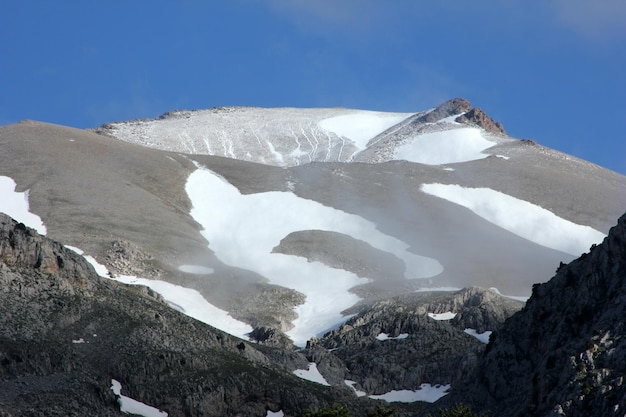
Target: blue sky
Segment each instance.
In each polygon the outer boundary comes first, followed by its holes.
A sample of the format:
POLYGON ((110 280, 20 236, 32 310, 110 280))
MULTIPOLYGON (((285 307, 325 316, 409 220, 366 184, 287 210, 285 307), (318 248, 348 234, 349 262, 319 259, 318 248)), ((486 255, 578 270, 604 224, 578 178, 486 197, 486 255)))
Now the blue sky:
POLYGON ((110 0, 106 2, 23 0, 3 3, 0 18, 0 125, 31 119, 83 128, 96 127, 106 122, 156 116, 173 109, 193 109, 232 105, 272 107, 341 107, 408 112, 422 110, 461 95, 499 121, 513 137, 529 138, 626 175, 626 2, 622 0, 458 0, 436 1, 408 0, 110 0))

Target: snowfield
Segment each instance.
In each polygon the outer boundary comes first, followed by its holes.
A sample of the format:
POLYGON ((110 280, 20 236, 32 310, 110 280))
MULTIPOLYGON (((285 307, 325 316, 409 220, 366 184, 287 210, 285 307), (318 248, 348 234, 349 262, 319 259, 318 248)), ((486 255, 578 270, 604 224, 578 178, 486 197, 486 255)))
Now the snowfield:
POLYGON ((356 154, 366 148, 369 141, 380 133, 409 117, 413 113, 392 113, 338 108, 318 109, 232 107, 204 110, 170 112, 167 116, 154 120, 142 120, 108 124, 109 133, 121 140, 153 148, 184 153, 213 155, 283 167, 294 166, 315 161, 346 162, 352 160, 356 154))
POLYGON ((395 159, 431 165, 437 165, 470 161, 485 158, 489 155, 482 152, 496 144, 486 139, 483 131, 477 128, 459 128, 449 130, 418 135, 409 139, 403 144, 396 148, 394 154, 395 159))
POLYGON ((432 403, 446 395, 451 385, 441 385, 421 384, 420 389, 416 390, 401 390, 399 391, 393 390, 387 393, 379 395, 369 395, 369 398, 383 400, 387 402, 399 402, 408 403, 420 401, 432 403))
POLYGON ((321 374, 317 368, 316 362, 310 362, 307 370, 303 370, 299 369, 292 372, 300 378, 326 386, 330 386, 330 385, 321 374))
POLYGON ((576 256, 586 252, 592 244, 600 243, 606 235, 588 226, 579 225, 566 220, 543 208, 536 205, 488 188, 467 188, 459 185, 437 184, 423 184, 420 189, 426 193, 449 201, 467 208, 484 219, 517 235, 540 245, 576 256))
POLYGON ((398 114, 369 111, 360 111, 355 113, 338 116, 322 120, 318 124, 321 128, 338 136, 347 138, 351 140, 357 148, 357 152, 366 149, 369 141, 379 134, 399 123, 413 114, 409 113, 402 113, 398 114))
POLYGON ((490 336, 492 333, 492 331, 486 331, 482 333, 478 333, 475 329, 468 328, 464 330, 464 332, 476 338, 480 341, 485 344, 489 343, 490 336))
POLYGON ((317 202, 301 198, 290 192, 271 192, 243 195, 233 186, 221 177, 206 169, 198 169, 188 177, 186 189, 192 204, 191 216, 204 228, 201 233, 207 239, 209 247, 223 263, 256 272, 267 278, 271 283, 296 290, 306 296, 305 303, 296 308, 298 318, 293 322, 294 328, 287 333, 297 345, 305 345, 307 340, 341 324, 346 318, 340 313, 360 300, 349 289, 369 281, 348 271, 329 267, 319 262, 308 262, 305 258, 272 252, 282 239, 293 232, 304 230, 321 230, 342 233, 367 243, 376 248, 393 254, 406 263, 406 279, 432 277, 444 270, 438 261, 411 253, 405 243, 376 229, 376 225, 358 216, 325 206, 317 202))

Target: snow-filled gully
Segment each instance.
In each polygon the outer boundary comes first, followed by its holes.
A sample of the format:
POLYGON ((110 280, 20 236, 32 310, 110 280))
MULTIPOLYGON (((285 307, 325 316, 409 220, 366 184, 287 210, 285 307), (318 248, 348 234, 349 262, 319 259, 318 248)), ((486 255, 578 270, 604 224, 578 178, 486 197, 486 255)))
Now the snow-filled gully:
POLYGON ((437 260, 409 253, 407 244, 376 229, 376 225, 360 217, 326 206, 314 201, 301 198, 290 192, 271 192, 243 195, 224 179, 206 169, 199 169, 190 175, 186 185, 186 190, 192 203, 191 216, 205 228, 201 232, 208 242, 208 246, 223 263, 253 271, 265 276, 271 283, 293 289, 305 295, 305 303, 296 308, 298 318, 293 322, 294 328, 287 333, 297 345, 304 345, 308 339, 338 325, 346 319, 340 312, 360 301, 349 289, 369 281, 348 271, 329 267, 319 262, 309 262, 301 257, 272 252, 282 239, 293 232, 303 230, 322 230, 342 233, 365 242, 376 248, 393 254, 405 262, 407 278, 427 278, 439 274, 443 269, 437 260))

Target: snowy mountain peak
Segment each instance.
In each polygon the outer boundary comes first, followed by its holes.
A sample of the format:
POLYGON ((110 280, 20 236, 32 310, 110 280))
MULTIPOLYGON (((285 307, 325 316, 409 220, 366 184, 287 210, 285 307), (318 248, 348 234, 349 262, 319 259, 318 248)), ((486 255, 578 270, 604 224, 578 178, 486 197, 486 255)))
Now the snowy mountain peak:
MULTIPOLYGON (((453 99, 431 110, 417 113, 397 113, 335 108, 303 109, 289 108, 221 107, 205 110, 180 110, 168 112, 156 119, 109 123, 96 130, 124 141, 164 150, 220 156, 281 167, 296 166, 312 162, 349 162, 354 161, 374 163, 406 158, 404 151, 397 155, 396 150, 401 147, 405 148, 423 134, 472 126, 475 130, 462 130, 470 135, 462 140, 473 143, 477 137, 481 143, 484 135, 504 134, 504 130, 492 129, 496 124, 481 111, 475 113, 466 99, 453 99)), ((433 160, 437 163, 476 159, 456 156, 439 158, 422 157, 418 162, 433 160)), ((448 152, 437 149, 437 153, 448 152)))

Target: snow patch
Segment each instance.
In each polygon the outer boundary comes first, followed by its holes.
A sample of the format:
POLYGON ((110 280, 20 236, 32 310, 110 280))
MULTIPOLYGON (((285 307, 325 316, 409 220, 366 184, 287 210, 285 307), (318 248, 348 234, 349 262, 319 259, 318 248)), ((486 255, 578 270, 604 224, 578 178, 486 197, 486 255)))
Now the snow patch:
POLYGON ((410 138, 406 142, 395 149, 394 156, 395 159, 404 160, 431 165, 437 165, 463 162, 486 158, 489 155, 481 153, 495 144, 484 137, 482 131, 476 128, 460 128, 451 130, 422 134, 410 138))
POLYGON ((395 337, 391 337, 387 334, 385 333, 381 333, 376 336, 376 339, 380 341, 391 340, 399 340, 408 338, 408 333, 402 333, 395 337))
POLYGON ((490 335, 492 334, 492 331, 486 331, 482 333, 478 333, 477 330, 469 328, 465 328, 464 332, 476 338, 480 341, 485 344, 488 344, 489 342, 490 335))
POLYGON ((457 314, 450 311, 447 312, 441 313, 428 313, 428 316, 436 320, 443 320, 441 321, 449 320, 453 319, 456 315, 457 314))
POLYGON ((356 382, 351 380, 344 380, 344 383, 352 389, 358 397, 366 396, 367 394, 366 392, 358 390, 355 388, 356 382))
MULTIPOLYGON (((211 304, 196 290, 169 283, 164 281, 140 278, 135 276, 129 276, 121 275, 113 279, 126 284, 146 286, 163 296, 171 307, 197 320, 235 336, 249 341, 247 334, 253 330, 251 326, 233 318, 229 313, 216 307, 211 304)), ((83 255, 86 260, 91 264, 99 275, 106 278, 111 278, 108 269, 103 265, 99 263, 91 256, 87 255, 83 255)), ((83 251, 77 248, 71 248, 81 255, 83 251)))
POLYGON ((349 289, 369 281, 348 271, 331 267, 319 262, 309 262, 302 257, 272 252, 282 239, 293 232, 307 230, 321 230, 341 233, 365 242, 378 249, 393 254, 402 260, 406 267, 406 279, 433 277, 444 269, 438 261, 409 252, 407 244, 378 230, 375 224, 359 216, 351 214, 299 197, 292 193, 275 191, 244 195, 236 188, 219 176, 205 169, 197 169, 189 177, 185 188, 192 203, 191 216, 205 229, 201 232, 208 242, 208 246, 224 264, 257 272, 268 279, 270 283, 293 289, 305 295, 305 303, 295 308, 298 317, 293 323, 294 327, 286 334, 298 345, 303 346, 307 340, 341 324, 346 318, 341 312, 360 300, 349 289))
POLYGON ((440 385, 422 384, 418 390, 398 390, 400 391, 393 390, 387 393, 379 395, 369 395, 369 398, 383 400, 387 402, 397 402, 410 403, 419 401, 432 403, 446 395, 450 385, 440 385))
POLYGON ((0 176, 0 212, 5 213, 17 221, 22 223, 28 227, 35 229, 40 235, 46 235, 47 230, 41 218, 30 212, 28 198, 28 191, 22 192, 16 192, 15 189, 17 184, 12 178, 4 176, 0 176))
POLYGON ((251 326, 233 318, 227 312, 216 307, 211 304, 196 290, 180 286, 163 281, 140 278, 133 276, 118 276, 116 280, 127 284, 148 286, 153 290, 162 295, 168 303, 185 314, 193 318, 237 337, 248 340, 247 334, 253 330, 251 326))
POLYGON ((604 238, 604 234, 588 226, 579 225, 564 219, 541 207, 531 203, 488 188, 468 188, 458 185, 434 184, 422 184, 421 190, 426 193, 449 201, 467 208, 479 216, 492 223, 521 237, 543 246, 577 256, 587 251, 592 244, 601 242, 604 238))
POLYGON ((277 412, 273 412, 269 410, 268 409, 266 416, 267 417, 284 417, 284 412, 281 410, 280 410, 277 412))
POLYGON ((355 113, 337 116, 322 120, 318 124, 321 128, 338 136, 347 138, 351 140, 357 148, 360 151, 366 148, 369 141, 379 134, 404 120, 413 114, 411 113, 389 113, 369 111, 361 111, 355 113))
POLYGON ((299 369, 292 372, 300 378, 326 386, 330 386, 330 385, 321 374, 317 368, 316 363, 312 362, 309 365, 308 370, 303 370, 299 369))
POLYGON ((107 268, 103 265, 97 262, 96 259, 89 255, 83 255, 83 256, 93 267, 98 275, 102 277, 108 278, 112 277, 111 276, 107 268))
POLYGON ((111 381, 112 384, 111 389, 118 398, 118 401, 120 405, 120 411, 126 414, 138 415, 145 417, 167 417, 169 413, 160 410, 156 408, 123 395, 121 393, 122 386, 117 380, 113 379, 111 381))

